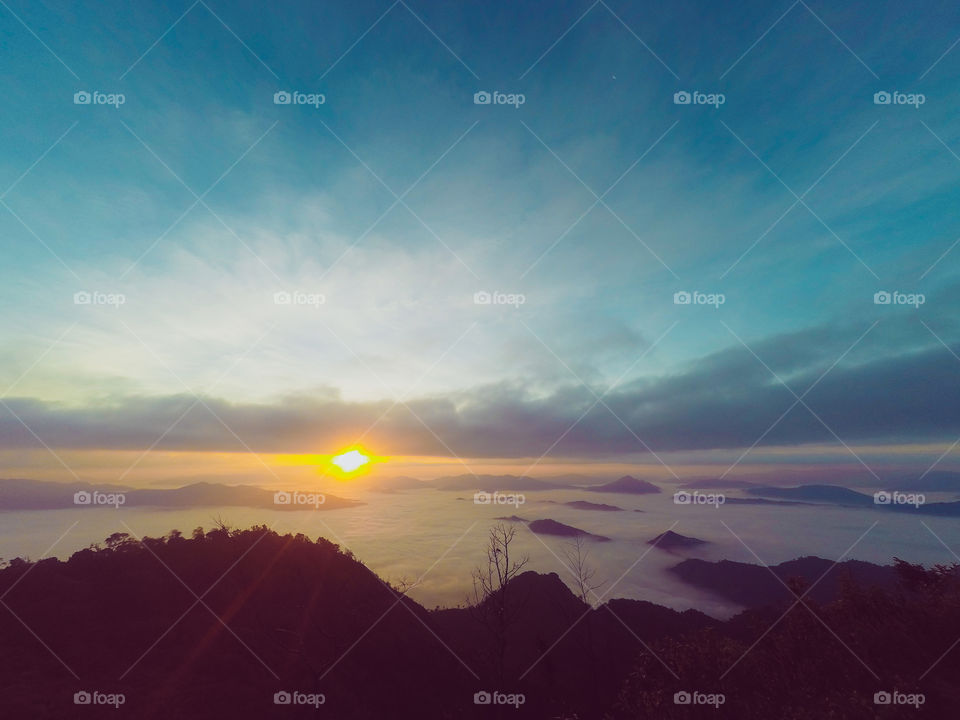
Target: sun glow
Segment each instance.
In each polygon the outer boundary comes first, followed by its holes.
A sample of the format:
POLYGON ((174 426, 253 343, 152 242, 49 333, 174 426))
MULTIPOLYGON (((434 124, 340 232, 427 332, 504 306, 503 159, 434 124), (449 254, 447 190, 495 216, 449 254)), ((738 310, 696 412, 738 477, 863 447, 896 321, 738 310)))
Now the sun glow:
POLYGON ((369 462, 370 458, 359 451, 354 449, 333 457, 330 461, 345 473, 352 473, 365 465, 369 462))

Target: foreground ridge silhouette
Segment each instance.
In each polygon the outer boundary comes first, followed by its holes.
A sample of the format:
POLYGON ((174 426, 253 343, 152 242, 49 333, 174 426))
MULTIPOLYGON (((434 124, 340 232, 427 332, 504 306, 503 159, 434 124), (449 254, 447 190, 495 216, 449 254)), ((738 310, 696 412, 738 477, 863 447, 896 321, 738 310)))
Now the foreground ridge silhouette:
POLYGON ((792 596, 777 604, 746 610, 725 623, 693 610, 679 612, 644 601, 613 599, 592 610, 557 575, 523 571, 508 581, 509 594, 485 596, 472 606, 427 610, 369 570, 349 552, 322 538, 278 534, 262 526, 235 531, 221 523, 216 529, 141 540, 119 532, 63 561, 13 559, 0 572, 1 718, 300 718, 607 718, 842 718, 955 717, 960 704, 960 650, 947 652, 960 634, 960 587, 956 565, 925 568, 894 559, 895 583, 864 587, 847 576, 835 580, 836 596, 825 603, 801 596, 813 578, 787 580, 792 596), (492 611, 512 617, 505 637, 493 637, 487 623, 492 611))

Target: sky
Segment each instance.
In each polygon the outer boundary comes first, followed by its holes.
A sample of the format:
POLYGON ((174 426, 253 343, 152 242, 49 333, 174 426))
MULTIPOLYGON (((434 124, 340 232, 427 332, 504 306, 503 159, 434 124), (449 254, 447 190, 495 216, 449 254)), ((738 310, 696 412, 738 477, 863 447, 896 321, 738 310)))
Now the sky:
POLYGON ((131 480, 130 464, 196 473, 201 466, 256 473, 264 455, 326 455, 358 442, 380 455, 472 468, 645 463, 664 473, 694 465, 844 463, 855 470, 953 468, 960 431, 959 249, 960 131, 958 8, 948 2, 746 3, 557 2, 548 4, 404 2, 336 3, 98 3, 94 6, 3 0, 0 15, 3 60, 0 173, 0 474, 60 478, 95 473, 131 480))

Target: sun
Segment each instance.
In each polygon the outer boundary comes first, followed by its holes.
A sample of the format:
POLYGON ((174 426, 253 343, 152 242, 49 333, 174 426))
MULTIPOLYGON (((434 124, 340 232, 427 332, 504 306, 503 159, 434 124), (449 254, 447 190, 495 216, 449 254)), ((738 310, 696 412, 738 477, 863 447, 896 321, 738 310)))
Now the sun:
POLYGON ((343 446, 340 451, 334 454, 295 454, 277 455, 276 459, 279 464, 299 466, 313 466, 321 476, 342 480, 352 480, 371 471, 377 465, 386 462, 388 458, 376 455, 359 444, 343 446))
POLYGON ((368 464, 370 460, 368 456, 355 449, 335 456, 330 461, 345 473, 351 473, 368 464))

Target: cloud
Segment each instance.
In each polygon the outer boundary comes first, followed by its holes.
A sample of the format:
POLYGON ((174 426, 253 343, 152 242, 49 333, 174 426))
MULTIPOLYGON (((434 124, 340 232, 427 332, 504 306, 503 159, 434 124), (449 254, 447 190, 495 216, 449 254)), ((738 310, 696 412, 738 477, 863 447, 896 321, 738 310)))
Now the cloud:
POLYGON ((600 403, 586 386, 565 385, 535 396, 518 383, 502 382, 442 396, 424 396, 398 404, 388 401, 349 401, 334 393, 282 398, 268 403, 238 403, 212 397, 197 399, 191 395, 129 396, 99 405, 74 407, 27 398, 7 398, 0 407, 0 449, 37 447, 32 431, 51 447, 79 449, 229 451, 304 453, 332 451, 363 436, 363 442, 382 454, 478 457, 536 457, 546 452, 553 456, 584 458, 660 451, 744 448, 759 440, 763 446, 795 446, 810 443, 893 441, 951 441, 960 435, 960 363, 942 344, 930 342, 924 348, 892 353, 889 334, 867 351, 850 353, 851 360, 830 368, 857 335, 828 327, 766 339, 749 351, 739 344, 701 359, 677 374, 639 380, 611 390, 600 403), (807 409, 776 377, 804 398, 807 409))

